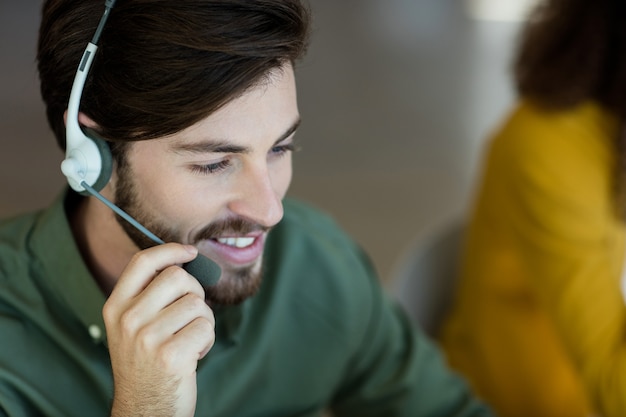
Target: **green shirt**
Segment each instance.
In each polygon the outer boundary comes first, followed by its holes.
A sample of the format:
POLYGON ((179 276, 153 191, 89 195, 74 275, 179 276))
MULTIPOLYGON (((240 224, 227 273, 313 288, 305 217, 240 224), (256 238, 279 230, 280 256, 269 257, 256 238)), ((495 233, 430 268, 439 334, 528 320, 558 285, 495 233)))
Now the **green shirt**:
MULTIPOLYGON (((216 308, 216 343, 208 355, 199 362, 197 416, 245 417, 313 416, 330 407, 336 416, 488 416, 489 412, 473 399, 464 382, 446 369, 436 348, 408 322, 405 316, 387 299, 366 256, 331 220, 303 204, 286 199, 284 219, 269 235, 264 258, 265 277, 259 293, 238 306, 216 308)), ((65 209, 72 199, 63 197, 46 210, 0 223, 0 416, 107 416, 112 402, 113 382, 101 310, 106 300, 84 264, 70 230, 65 209)))

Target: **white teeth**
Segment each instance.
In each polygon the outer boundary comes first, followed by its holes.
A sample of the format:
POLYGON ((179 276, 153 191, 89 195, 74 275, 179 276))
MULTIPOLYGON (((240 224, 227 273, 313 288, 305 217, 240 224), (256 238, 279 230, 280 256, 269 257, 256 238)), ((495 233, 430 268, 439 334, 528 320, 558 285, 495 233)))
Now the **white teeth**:
POLYGON ((219 243, 224 244, 229 246, 233 246, 239 248, 243 248, 249 246, 254 242, 255 238, 251 237, 245 237, 237 238, 233 237, 230 237, 226 238, 219 238, 217 239, 219 243))

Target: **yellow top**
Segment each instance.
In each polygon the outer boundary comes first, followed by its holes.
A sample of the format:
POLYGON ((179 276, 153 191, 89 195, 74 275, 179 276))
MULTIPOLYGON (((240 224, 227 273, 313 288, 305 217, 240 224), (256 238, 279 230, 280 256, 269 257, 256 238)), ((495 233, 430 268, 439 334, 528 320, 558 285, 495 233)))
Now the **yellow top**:
POLYGON ((612 189, 616 157, 613 142, 618 124, 595 104, 587 103, 567 111, 545 112, 522 100, 490 144, 486 167, 466 237, 461 280, 453 310, 442 330, 441 341, 452 366, 466 375, 479 395, 486 399, 501 417, 584 417, 596 413, 606 417, 626 417, 626 310, 620 287, 625 253, 625 225, 614 213, 612 189))

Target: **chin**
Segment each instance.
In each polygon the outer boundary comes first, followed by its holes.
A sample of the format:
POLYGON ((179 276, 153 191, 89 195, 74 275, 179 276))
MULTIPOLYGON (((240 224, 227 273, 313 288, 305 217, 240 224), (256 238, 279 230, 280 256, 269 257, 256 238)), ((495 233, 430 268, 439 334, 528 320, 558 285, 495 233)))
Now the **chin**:
POLYGON ((255 295, 259 290, 262 280, 262 274, 261 262, 259 261, 250 266, 241 268, 222 268, 222 277, 215 286, 205 288, 205 295, 207 302, 212 305, 236 305, 255 295))

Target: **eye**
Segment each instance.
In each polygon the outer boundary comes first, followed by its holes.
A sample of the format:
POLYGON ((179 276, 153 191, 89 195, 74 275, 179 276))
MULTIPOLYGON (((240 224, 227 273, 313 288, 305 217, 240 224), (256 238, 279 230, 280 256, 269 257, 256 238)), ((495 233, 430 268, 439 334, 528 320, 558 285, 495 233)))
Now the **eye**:
POLYGON ((190 167, 191 171, 195 173, 206 175, 217 173, 225 169, 230 166, 230 161, 227 159, 219 162, 205 165, 194 165, 190 167))
POLYGON ((288 144, 284 144, 275 146, 271 149, 271 153, 276 156, 283 156, 289 152, 297 151, 298 150, 294 144, 292 143, 286 143, 288 144))

